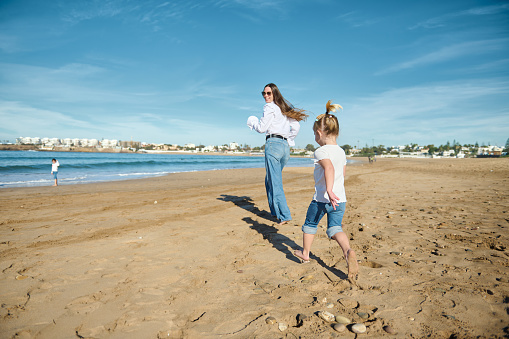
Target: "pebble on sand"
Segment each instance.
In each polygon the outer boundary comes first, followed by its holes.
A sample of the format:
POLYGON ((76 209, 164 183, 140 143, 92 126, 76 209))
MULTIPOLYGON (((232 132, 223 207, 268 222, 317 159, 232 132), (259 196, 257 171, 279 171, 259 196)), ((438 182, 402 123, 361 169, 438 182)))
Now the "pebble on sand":
POLYGON ((274 324, 276 323, 276 319, 274 317, 270 316, 267 318, 265 319, 267 320, 265 320, 267 324, 274 324))
POLYGON ((355 323, 357 324, 352 325, 351 329, 353 333, 360 334, 365 333, 367 329, 365 325, 360 323, 355 323))
POLYGON ((369 314, 365 312, 358 312, 357 314, 360 318, 364 319, 368 319, 369 318, 369 314))
POLYGON ((347 318, 343 316, 336 316, 335 319, 336 317, 336 322, 340 323, 341 324, 349 324, 351 323, 350 319, 347 318))
POLYGON ((335 317, 332 313, 325 311, 319 311, 318 314, 319 317, 328 322, 333 322, 335 321, 335 317))
POLYGON ((340 333, 345 331, 346 329, 346 325, 344 324, 337 323, 333 325, 333 329, 338 332, 340 332, 340 333))
POLYGON ((278 326, 278 327, 281 332, 285 331, 288 327, 287 324, 283 323, 279 323, 278 326))
POLYGON ((396 334, 396 332, 391 326, 387 325, 383 327, 383 330, 389 334, 396 334))

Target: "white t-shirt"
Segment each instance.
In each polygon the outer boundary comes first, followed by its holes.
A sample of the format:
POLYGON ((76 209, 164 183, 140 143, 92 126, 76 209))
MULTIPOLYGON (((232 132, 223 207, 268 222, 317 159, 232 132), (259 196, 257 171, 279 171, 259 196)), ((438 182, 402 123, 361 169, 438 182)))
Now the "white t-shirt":
POLYGON ((52 163, 52 172, 58 172, 59 162, 57 161, 54 163, 52 163))
POLYGON ((330 202, 326 189, 325 175, 324 168, 317 162, 324 159, 330 159, 334 168, 335 176, 333 188, 334 194, 340 199, 339 202, 346 202, 346 195, 344 185, 343 169, 346 164, 346 156, 344 151, 339 145, 324 145, 315 150, 314 154, 315 164, 314 174, 315 184, 315 193, 313 199, 318 202, 326 203, 330 202))
POLYGON ((249 117, 247 123, 250 128, 255 130, 260 133, 273 134, 277 134, 288 139, 288 144, 291 146, 295 146, 294 140, 298 133, 300 128, 299 122, 295 119, 289 118, 282 114, 281 109, 273 102, 264 104, 264 110, 263 117, 259 120, 253 116, 249 117))

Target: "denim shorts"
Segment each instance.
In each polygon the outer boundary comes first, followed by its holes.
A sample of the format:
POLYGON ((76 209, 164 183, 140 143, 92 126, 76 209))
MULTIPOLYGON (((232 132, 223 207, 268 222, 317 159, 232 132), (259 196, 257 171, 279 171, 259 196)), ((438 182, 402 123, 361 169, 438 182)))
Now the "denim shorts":
POLYGON ((53 173, 54 179, 58 179, 57 178, 58 171, 54 171, 53 173))
POLYGON ((307 211, 305 223, 302 227, 302 232, 309 234, 316 234, 318 225, 321 220, 326 213, 327 215, 327 236, 330 238, 337 233, 342 231, 342 221, 346 206, 346 202, 339 203, 335 210, 334 209, 331 203, 323 203, 313 200, 310 204, 307 211))

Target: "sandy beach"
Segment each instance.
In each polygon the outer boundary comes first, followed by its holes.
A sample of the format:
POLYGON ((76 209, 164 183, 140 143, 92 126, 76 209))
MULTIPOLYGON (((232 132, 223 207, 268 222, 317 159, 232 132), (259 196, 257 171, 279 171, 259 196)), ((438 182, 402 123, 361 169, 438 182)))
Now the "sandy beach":
POLYGON ((355 284, 347 279, 345 262, 337 244, 326 237, 324 220, 313 245, 311 262, 303 265, 291 254, 302 245, 301 225, 313 193, 313 168, 285 168, 284 186, 294 221, 279 227, 269 215, 264 186, 265 169, 250 169, 184 173, 148 179, 69 186, 0 189, 0 264, 1 338, 211 338, 215 337, 270 338, 392 337, 403 338, 503 338, 509 336, 509 159, 379 159, 375 164, 361 163, 347 167, 346 186, 348 202, 343 226, 359 261, 359 278, 355 284), (319 311, 331 312, 340 323, 344 317, 351 323, 341 333, 317 315, 319 311), (351 324, 365 324, 366 334, 353 334, 351 324))

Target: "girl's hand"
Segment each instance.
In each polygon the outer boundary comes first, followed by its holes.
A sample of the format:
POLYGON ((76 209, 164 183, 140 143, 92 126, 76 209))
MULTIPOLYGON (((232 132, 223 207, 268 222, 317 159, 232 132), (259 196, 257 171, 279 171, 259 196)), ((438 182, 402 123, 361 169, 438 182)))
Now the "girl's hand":
POLYGON ((330 202, 332 205, 334 210, 336 210, 336 206, 340 205, 339 204, 339 197, 338 197, 331 191, 327 191, 327 193, 329 197, 330 202))

